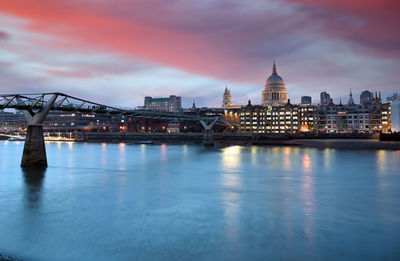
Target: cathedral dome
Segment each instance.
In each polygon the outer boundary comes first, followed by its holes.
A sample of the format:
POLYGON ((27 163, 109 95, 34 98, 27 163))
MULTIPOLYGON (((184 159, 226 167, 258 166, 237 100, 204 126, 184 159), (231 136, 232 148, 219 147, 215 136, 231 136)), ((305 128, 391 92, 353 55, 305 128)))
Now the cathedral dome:
POLYGON ((275 86, 276 85, 285 85, 284 81, 283 80, 279 75, 275 74, 272 75, 268 78, 266 84, 267 82, 267 85, 275 86))
POLYGON ((273 68, 273 72, 271 76, 269 77, 268 78, 265 85, 265 90, 276 91, 286 91, 286 87, 284 82, 282 78, 277 74, 277 71, 275 63, 274 62, 273 68))
POLYGON ((276 103, 281 104, 286 104, 288 99, 288 93, 285 84, 284 80, 277 74, 277 70, 276 66, 274 62, 272 75, 267 79, 264 90, 262 93, 262 103, 265 104, 272 104, 276 103))

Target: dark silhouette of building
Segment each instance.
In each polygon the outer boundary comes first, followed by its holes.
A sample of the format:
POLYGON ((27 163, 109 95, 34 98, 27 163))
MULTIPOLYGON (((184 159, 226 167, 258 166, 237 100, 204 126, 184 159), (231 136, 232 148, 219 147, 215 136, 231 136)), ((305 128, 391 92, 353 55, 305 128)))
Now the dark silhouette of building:
POLYGON ((362 92, 361 91, 360 98, 360 104, 365 104, 363 105, 371 104, 373 102, 374 96, 373 98, 373 93, 367 90, 366 90, 362 92))
POLYGON ((301 104, 312 104, 312 97, 310 96, 302 96, 301 99, 301 104))
POLYGON ((330 95, 325 91, 323 92, 321 92, 320 95, 320 104, 323 105, 328 105, 330 102, 330 95))

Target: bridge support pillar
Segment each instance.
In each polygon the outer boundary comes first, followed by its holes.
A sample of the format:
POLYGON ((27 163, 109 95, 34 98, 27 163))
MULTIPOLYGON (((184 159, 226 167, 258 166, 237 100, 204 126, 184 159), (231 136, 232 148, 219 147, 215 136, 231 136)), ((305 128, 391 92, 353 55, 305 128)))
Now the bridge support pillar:
POLYGON ((28 125, 26 138, 24 148, 21 164, 22 167, 47 167, 47 159, 44 141, 43 132, 43 125, 28 125))
POLYGON ((44 141, 43 130, 43 122, 45 118, 57 99, 58 94, 54 94, 39 111, 35 112, 31 109, 23 111, 25 117, 28 124, 27 132, 21 164, 22 167, 47 167, 47 159, 44 141))
POLYGON ((219 118, 217 117, 209 124, 208 125, 205 121, 201 120, 200 121, 205 130, 204 132, 203 143, 204 146, 212 146, 214 145, 214 141, 212 131, 211 133, 212 128, 218 120, 219 118))
POLYGON ((214 146, 214 142, 213 135, 210 131, 205 131, 203 139, 203 145, 206 146, 214 146))

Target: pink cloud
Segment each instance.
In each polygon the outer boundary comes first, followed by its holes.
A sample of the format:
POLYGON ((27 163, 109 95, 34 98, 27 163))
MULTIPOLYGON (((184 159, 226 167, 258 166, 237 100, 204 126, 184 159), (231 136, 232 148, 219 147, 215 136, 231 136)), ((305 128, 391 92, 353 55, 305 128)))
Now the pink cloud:
POLYGON ((398 27, 400 23, 400 1, 396 0, 326 0, 322 1, 318 0, 282 0, 284 1, 298 4, 301 10, 308 14, 310 20, 321 24, 324 33, 331 36, 344 39, 354 43, 354 50, 363 54, 387 58, 400 58, 400 31, 398 27))
POLYGON ((44 71, 54 76, 58 76, 76 78, 89 78, 95 76, 91 73, 90 73, 83 71, 62 70, 61 70, 46 70, 44 71))
MULTIPOLYGON (((181 72, 214 79, 238 86, 246 86, 247 90, 237 87, 238 96, 261 92, 265 79, 269 75, 272 58, 277 58, 280 72, 287 81, 288 87, 294 89, 297 95, 303 94, 307 91, 317 92, 322 89, 335 90, 346 88, 343 92, 347 93, 347 88, 368 88, 384 82, 387 90, 393 89, 398 80, 400 34, 396 29, 398 22, 397 13, 399 5, 396 1, 349 0, 345 1, 289 0, 238 1, 230 0, 206 1, 172 1, 156 0, 140 1, 118 0, 111 1, 99 0, 72 0, 68 1, 54 0, 25 0, 21 1, 1 0, 0 13, 25 19, 24 30, 32 34, 47 35, 51 37, 28 39, 37 48, 59 52, 60 56, 41 56, 33 50, 18 50, 19 46, 7 46, 15 53, 25 54, 23 58, 45 66, 38 66, 51 77, 73 79, 75 83, 86 87, 89 79, 105 75, 119 75, 138 69, 124 62, 119 65, 105 61, 101 64, 82 61, 73 62, 61 59, 71 54, 97 54, 121 57, 123 61, 142 61, 148 66, 177 69, 181 72)), ((182 93, 199 91, 194 84, 182 93)), ((170 78, 168 83, 159 86, 175 86, 170 78)), ((201 86, 202 93, 208 95, 207 88, 201 86)), ((40 75, 41 82, 46 80, 44 75, 40 75)), ((217 87, 209 85, 209 90, 217 87)), ((153 77, 165 76, 160 74, 153 77)))
POLYGON ((11 0, 3 0, 1 8, 2 12, 28 19, 27 29, 31 31, 48 34, 73 41, 67 42, 54 42, 57 48, 116 52, 158 64, 178 68, 188 72, 223 78, 245 81, 264 74, 266 65, 270 63, 273 54, 288 53, 292 49, 305 44, 307 40, 300 38, 301 33, 297 32, 298 20, 288 20, 265 7, 265 11, 259 10, 243 10, 244 5, 234 4, 229 1, 223 1, 208 5, 189 5, 184 1, 176 1, 176 4, 167 4, 163 1, 144 1, 139 3, 121 0, 117 1, 42 1, 39 6, 36 1, 30 0, 16 2, 11 0), (296 38, 286 42, 279 33, 284 31, 296 38), (276 22, 275 26, 265 26, 276 22), (264 57, 260 57, 260 53, 264 53, 264 57))

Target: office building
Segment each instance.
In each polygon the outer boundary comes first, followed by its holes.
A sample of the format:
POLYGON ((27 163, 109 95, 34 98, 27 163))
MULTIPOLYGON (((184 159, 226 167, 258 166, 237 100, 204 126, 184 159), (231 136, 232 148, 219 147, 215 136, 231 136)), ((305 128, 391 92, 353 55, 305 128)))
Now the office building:
POLYGON ((329 94, 325 91, 323 92, 321 92, 320 95, 320 104, 323 105, 328 105, 330 103, 330 99, 331 99, 329 94))
POLYGON ((373 93, 367 90, 366 90, 362 92, 361 91, 360 98, 360 104, 367 105, 367 104, 371 104, 373 102, 374 96, 373 98, 373 93))
POLYGON ((302 96, 301 99, 301 104, 307 105, 312 104, 312 100, 311 96, 302 96))
POLYGON ((159 111, 174 112, 178 112, 182 110, 181 103, 181 97, 173 95, 170 95, 169 98, 154 98, 147 96, 145 97, 144 104, 144 109, 146 110, 159 111))

